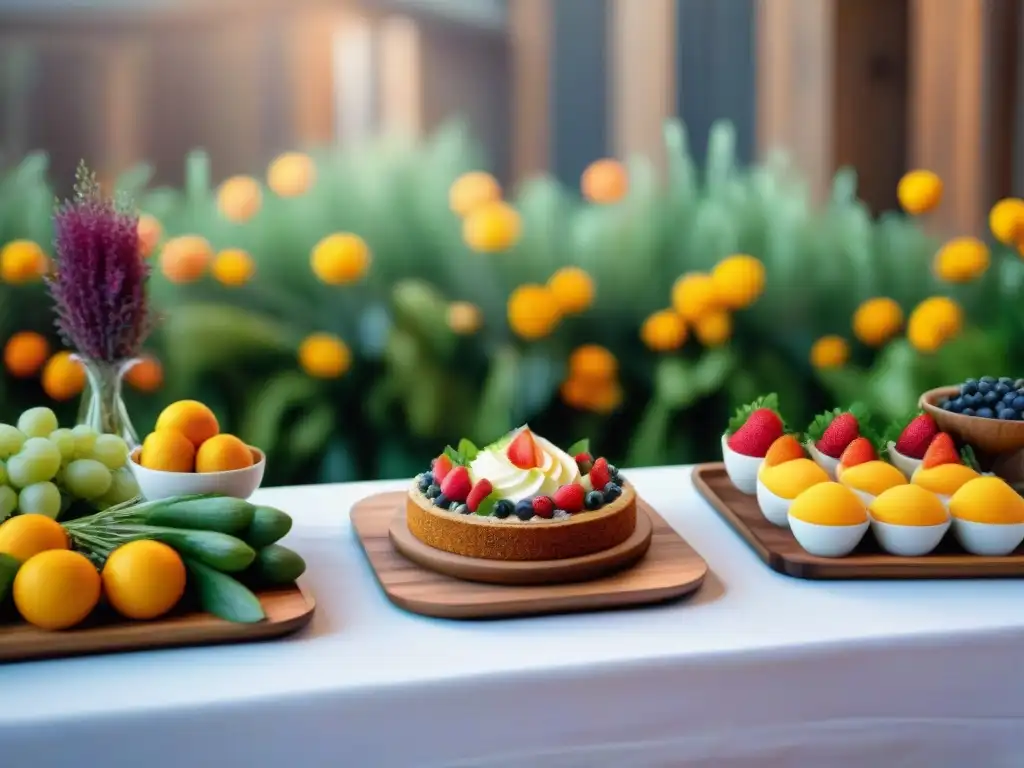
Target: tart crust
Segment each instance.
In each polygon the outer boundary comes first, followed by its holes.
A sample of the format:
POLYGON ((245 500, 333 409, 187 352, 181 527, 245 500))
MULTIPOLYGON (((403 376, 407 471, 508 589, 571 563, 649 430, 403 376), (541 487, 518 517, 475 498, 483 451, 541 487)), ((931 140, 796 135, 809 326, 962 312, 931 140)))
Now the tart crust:
POLYGON ((460 515, 435 507, 415 488, 407 493, 407 524, 410 531, 417 539, 434 548, 462 556, 494 560, 525 561, 560 560, 597 553, 619 545, 632 535, 636 526, 636 496, 631 484, 625 483, 620 498, 597 510, 580 512, 568 519, 545 522, 507 522, 472 514, 460 515))

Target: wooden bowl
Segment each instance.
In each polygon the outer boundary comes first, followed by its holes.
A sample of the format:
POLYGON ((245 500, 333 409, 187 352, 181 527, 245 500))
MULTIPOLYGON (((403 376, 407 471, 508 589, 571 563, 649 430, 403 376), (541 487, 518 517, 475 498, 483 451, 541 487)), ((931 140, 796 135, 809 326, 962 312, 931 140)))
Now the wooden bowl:
POLYGON ((947 386, 925 392, 920 399, 920 406, 927 413, 933 417, 939 429, 983 452, 990 454, 998 454, 1016 452, 1024 448, 1024 421, 1008 421, 957 414, 941 409, 938 404, 943 400, 959 392, 959 386, 947 386))

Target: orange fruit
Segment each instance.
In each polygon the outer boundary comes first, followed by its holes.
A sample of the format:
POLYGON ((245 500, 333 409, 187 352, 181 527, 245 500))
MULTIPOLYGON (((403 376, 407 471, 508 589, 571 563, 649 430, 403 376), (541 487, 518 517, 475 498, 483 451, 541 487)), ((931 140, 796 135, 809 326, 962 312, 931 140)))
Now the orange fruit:
POLYGON ((88 617, 99 601, 101 593, 101 578, 93 564, 83 554, 65 549, 53 549, 35 555, 22 565, 15 577, 12 591, 16 608, 21 616, 31 624, 46 630, 61 630, 75 626, 88 617))
POLYGON ((618 202, 626 196, 629 186, 629 178, 628 171, 622 163, 612 158, 604 158, 595 161, 586 168, 582 175, 580 184, 583 195, 588 201, 598 204, 609 204, 618 202))
POLYGON ((178 430, 190 440, 197 449, 206 440, 219 433, 219 424, 217 418, 207 406, 195 400, 182 400, 171 404, 162 411, 157 420, 155 427, 157 431, 166 428, 172 428, 178 430))
POLYGON ((163 382, 163 371, 161 363, 156 358, 149 356, 144 356, 127 371, 125 379, 129 385, 140 392, 151 393, 159 389, 163 382))
POLYGON ((84 366, 68 351, 64 350, 56 353, 46 362, 41 375, 41 381, 44 392, 52 399, 58 401, 65 401, 80 394, 84 388, 86 377, 84 366))
POLYGON ((21 331, 11 335, 4 348, 4 363, 6 368, 11 375, 20 378, 27 378, 35 375, 43 366, 49 354, 49 343, 45 337, 33 331, 21 331))
POLYGON ((253 465, 254 459, 251 449, 240 439, 230 434, 219 434, 207 440, 200 446, 196 455, 195 463, 196 471, 202 473, 221 472, 247 468, 253 465))
POLYGON ((0 552, 9 555, 22 562, 26 561, 38 553, 53 549, 68 549, 69 541, 63 527, 50 517, 39 514, 22 514, 10 518, 0 526, 0 552))
POLYGON ((184 592, 186 584, 186 569, 180 555, 173 549, 164 543, 148 540, 138 540, 123 545, 114 550, 107 559, 101 575, 105 594, 112 607, 124 617, 139 620, 154 619, 167 613, 178 603, 184 592))
POLYGON ((190 472, 194 471, 195 453, 196 449, 192 442, 179 430, 171 427, 159 428, 145 438, 142 446, 139 462, 143 467, 155 470, 173 472, 190 472))

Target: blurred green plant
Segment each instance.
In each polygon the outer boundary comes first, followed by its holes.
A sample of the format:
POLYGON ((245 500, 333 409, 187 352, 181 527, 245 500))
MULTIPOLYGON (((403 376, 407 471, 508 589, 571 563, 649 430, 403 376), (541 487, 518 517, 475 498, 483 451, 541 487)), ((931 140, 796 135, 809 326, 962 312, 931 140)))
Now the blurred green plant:
MULTIPOLYGON (((449 210, 449 188, 461 174, 483 167, 478 152, 462 126, 448 126, 421 145, 381 141, 371 146, 314 154, 316 181, 305 195, 264 194, 257 214, 238 224, 223 215, 203 152, 187 157, 184 189, 149 188, 150 168, 137 167, 116 183, 160 224, 166 237, 201 234, 216 249, 237 248, 251 255, 256 275, 244 285, 227 286, 207 276, 182 285, 154 269, 151 293, 166 316, 151 344, 167 375, 157 392, 126 396, 138 429, 148 431, 162 406, 180 398, 199 398, 214 409, 225 428, 268 452, 267 483, 280 484, 407 476, 424 466, 440 447, 466 436, 481 445, 523 422, 565 446, 585 435, 600 452, 628 466, 715 460, 719 436, 733 408, 767 391, 779 392, 786 421, 800 428, 825 408, 860 399, 886 420, 913 408, 921 390, 982 373, 1005 373, 1021 363, 1022 314, 1015 296, 1023 274, 1019 258, 999 259, 982 279, 952 291, 929 271, 937 246, 913 220, 895 212, 875 220, 857 198, 854 172, 840 171, 825 208, 812 207, 806 185, 781 156, 751 169, 737 165, 734 130, 727 122, 713 126, 704 168, 693 163, 683 126, 672 122, 664 130, 669 159, 664 179, 641 157, 628 161, 629 194, 613 205, 594 205, 548 177, 527 181, 510 201, 521 217, 522 236, 506 253, 476 254, 463 241, 461 221, 449 210), (671 305, 670 286, 682 273, 708 270, 734 252, 752 254, 766 266, 767 288, 755 305, 734 314, 730 342, 707 349, 692 338, 677 352, 657 354, 641 344, 639 330, 646 317, 671 305), (861 301, 880 296, 893 298, 905 312, 935 293, 955 296, 972 324, 935 354, 920 354, 902 337, 876 350, 853 342, 850 362, 823 370, 811 366, 811 345, 825 335, 851 336, 851 318, 861 301), (541 340, 524 342, 508 329, 506 302, 517 285, 544 282, 566 264, 585 269, 596 285, 595 303, 541 340), (617 358, 622 405, 606 415, 571 408, 559 397, 571 351, 582 344, 602 344, 617 358), (310 254, 322 237, 339 232, 357 233, 370 247, 373 261, 364 280, 344 285, 324 285, 310 269, 310 254), (337 335, 351 348, 351 367, 338 379, 311 378, 297 363, 301 342, 317 331, 337 335), (479 309, 483 325, 474 334, 457 334, 446 319, 452 302, 470 302, 479 309)), ((31 155, 0 179, 0 243, 27 238, 48 247, 53 199, 44 155, 31 155)), ((0 339, 25 329, 42 332, 56 345, 43 287, 0 284, 0 339)), ((19 378, 0 376, 1 419, 47 398, 37 378, 19 378)), ((74 419, 75 402, 59 404, 62 419, 74 419)))

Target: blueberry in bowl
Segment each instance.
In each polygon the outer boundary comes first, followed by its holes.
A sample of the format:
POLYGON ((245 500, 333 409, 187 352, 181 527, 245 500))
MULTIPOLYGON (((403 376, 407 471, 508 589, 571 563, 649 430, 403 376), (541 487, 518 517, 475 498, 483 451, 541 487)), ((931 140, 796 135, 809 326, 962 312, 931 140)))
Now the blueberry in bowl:
POLYGON ((960 442, 969 444, 986 453, 998 454, 1017 451, 1024 448, 1024 387, 1017 388, 1017 382, 1024 384, 1024 380, 985 376, 975 379, 969 379, 958 385, 942 387, 925 392, 920 399, 921 408, 932 416, 940 430, 948 433, 960 442))

